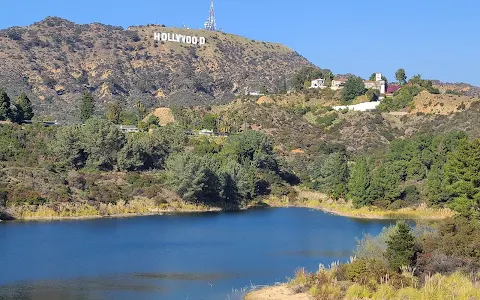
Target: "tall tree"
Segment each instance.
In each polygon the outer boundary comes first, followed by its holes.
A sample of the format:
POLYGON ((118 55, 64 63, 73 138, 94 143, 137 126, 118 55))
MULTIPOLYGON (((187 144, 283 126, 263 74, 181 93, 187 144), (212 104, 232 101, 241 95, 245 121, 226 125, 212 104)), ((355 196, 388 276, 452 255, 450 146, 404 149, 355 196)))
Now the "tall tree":
POLYGON ((80 113, 80 119, 82 123, 84 123, 93 116, 95 106, 94 105, 94 100, 92 94, 88 92, 85 92, 82 96, 81 100, 80 113))
POLYGON ((0 120, 4 121, 12 118, 11 103, 10 99, 8 95, 3 88, 0 88, 0 120))
POLYGON ((58 128, 55 139, 51 145, 51 152, 55 154, 56 160, 56 166, 61 169, 68 170, 73 168, 78 170, 85 167, 88 156, 84 148, 83 137, 80 128, 72 126, 63 126, 58 128))
POLYGON ((348 194, 352 200, 354 205, 358 208, 363 206, 370 205, 372 201, 368 196, 368 190, 370 185, 371 177, 371 168, 369 162, 366 158, 362 157, 357 160, 351 169, 350 176, 348 184, 349 193, 348 194))
POLYGON ((401 266, 410 266, 413 262, 415 250, 414 249, 415 244, 414 239, 410 231, 410 226, 404 222, 398 222, 394 233, 390 235, 390 238, 386 241, 387 245, 385 256, 391 268, 395 270, 400 271, 401 266))
POLYGON ((91 118, 86 121, 84 126, 81 127, 82 135, 82 143, 85 150, 88 154, 87 165, 93 168, 101 170, 112 170, 116 164, 118 151, 123 147, 125 138, 124 134, 112 123, 106 120, 98 118, 91 118))
POLYGON ((444 168, 446 184, 445 189, 450 197, 450 206, 454 209, 467 217, 471 217, 476 218, 480 217, 480 140, 476 139, 471 141, 466 140, 462 140, 459 145, 458 149, 450 154, 444 168))
POLYGON ((143 120, 147 114, 147 111, 144 104, 141 102, 140 101, 136 101, 135 104, 135 106, 137 110, 138 118, 139 120, 143 120))
POLYGON ((332 153, 314 163, 312 174, 313 179, 318 189, 329 194, 331 196, 337 199, 341 197, 345 196, 347 188, 348 174, 347 160, 345 154, 337 152, 338 153, 332 153))
POLYGON ((118 102, 114 102, 110 104, 107 110, 106 116, 108 120, 115 124, 119 124, 120 122, 122 110, 121 109, 118 102))
POLYGON ((354 76, 349 76, 342 91, 342 99, 345 101, 352 101, 358 96, 364 95, 367 90, 364 83, 362 78, 354 76))
POLYGON ((218 201, 220 195, 221 183, 214 171, 217 167, 215 162, 212 157, 206 156, 200 156, 183 153, 178 153, 170 156, 166 162, 166 167, 169 183, 176 192, 184 199, 191 202, 207 204, 218 201))
POLYGON ((407 77, 404 69, 402 68, 401 68, 396 71, 395 76, 396 80, 402 85, 406 84, 407 77))
POLYGON ((293 79, 293 84, 292 82, 293 88, 294 88, 298 91, 305 89, 305 87, 310 86, 310 82, 315 79, 317 79, 323 76, 322 74, 322 70, 318 68, 309 66, 305 66, 307 67, 302 67, 295 75, 293 79))
POLYGON ((117 161, 118 159, 118 165, 121 170, 132 171, 142 171, 152 169, 161 169, 169 151, 169 146, 167 142, 162 139, 158 139, 155 134, 145 133, 138 133, 133 135, 129 135, 125 146, 119 151, 117 161))
POLYGON ((31 101, 25 93, 21 93, 21 94, 16 100, 15 106, 16 106, 18 111, 21 111, 22 117, 22 121, 25 120, 31 120, 34 116, 32 105, 31 101))

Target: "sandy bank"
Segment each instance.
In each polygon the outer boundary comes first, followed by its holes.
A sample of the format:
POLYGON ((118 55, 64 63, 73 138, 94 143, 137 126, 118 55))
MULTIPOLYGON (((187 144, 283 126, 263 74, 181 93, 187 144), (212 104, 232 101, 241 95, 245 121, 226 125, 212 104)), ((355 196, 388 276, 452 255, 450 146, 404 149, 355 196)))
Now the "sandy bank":
POLYGON ((311 300, 312 298, 308 296, 308 295, 304 293, 300 293, 296 294, 285 285, 277 285, 279 286, 268 287, 248 293, 245 298, 245 300, 311 300))

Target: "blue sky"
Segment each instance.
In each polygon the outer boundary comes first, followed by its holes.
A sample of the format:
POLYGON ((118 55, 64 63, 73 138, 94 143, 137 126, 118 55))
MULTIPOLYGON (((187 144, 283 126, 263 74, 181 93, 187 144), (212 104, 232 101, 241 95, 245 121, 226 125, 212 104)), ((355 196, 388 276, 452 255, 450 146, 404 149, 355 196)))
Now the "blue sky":
MULTIPOLYGON (((353 0, 336 1, 304 0, 289 1, 275 0, 216 0, 217 25, 226 32, 245 36, 249 38, 285 44, 299 53, 321 68, 329 68, 335 73, 352 73, 366 78, 373 72, 382 71, 391 81, 397 68, 405 68, 409 77, 419 73, 425 78, 433 78, 451 82, 466 82, 480 86, 480 0, 413 0, 395 1, 353 0)), ((50 16, 59 16, 78 23, 100 22, 106 24, 124 26, 150 24, 164 24, 168 26, 180 26, 184 24, 191 28, 201 27, 208 15, 209 0, 138 0, 134 1, 90 0, 75 1, 55 0, 22 0, 2 2, 2 16, 0 20, 0 28, 15 26, 25 26, 50 16)))

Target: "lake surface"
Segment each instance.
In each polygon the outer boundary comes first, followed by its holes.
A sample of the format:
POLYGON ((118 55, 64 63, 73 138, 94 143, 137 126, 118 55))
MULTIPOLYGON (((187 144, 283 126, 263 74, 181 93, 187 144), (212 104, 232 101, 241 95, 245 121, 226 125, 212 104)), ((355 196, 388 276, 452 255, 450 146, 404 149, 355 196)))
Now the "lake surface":
POLYGON ((356 220, 327 214, 320 211, 298 208, 265 209, 231 213, 214 213, 73 221, 0 223, 0 299, 86 299, 214 299, 241 299, 243 290, 254 285, 267 285, 286 281, 287 276, 291 277, 299 266, 312 271, 317 270, 319 263, 329 264, 333 261, 348 261, 356 244, 355 238, 361 238, 363 233, 377 234, 390 222, 356 220))

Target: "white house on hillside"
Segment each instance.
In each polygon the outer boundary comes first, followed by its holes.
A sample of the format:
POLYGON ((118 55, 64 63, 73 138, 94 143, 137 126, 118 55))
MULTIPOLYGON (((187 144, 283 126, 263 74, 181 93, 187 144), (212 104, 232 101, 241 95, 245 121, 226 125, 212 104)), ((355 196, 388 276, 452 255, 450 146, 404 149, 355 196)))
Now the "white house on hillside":
POLYGON ((334 90, 338 90, 343 88, 347 80, 347 78, 335 78, 332 82, 331 89, 334 90))
POLYGON ((325 79, 320 78, 311 81, 311 85, 310 88, 313 89, 322 89, 326 88, 325 83, 325 79))
POLYGON ((385 94, 386 90, 386 80, 385 82, 382 78, 382 73, 378 73, 377 71, 375 81, 364 81, 365 87, 365 88, 370 89, 374 89, 379 90, 381 95, 385 94))

